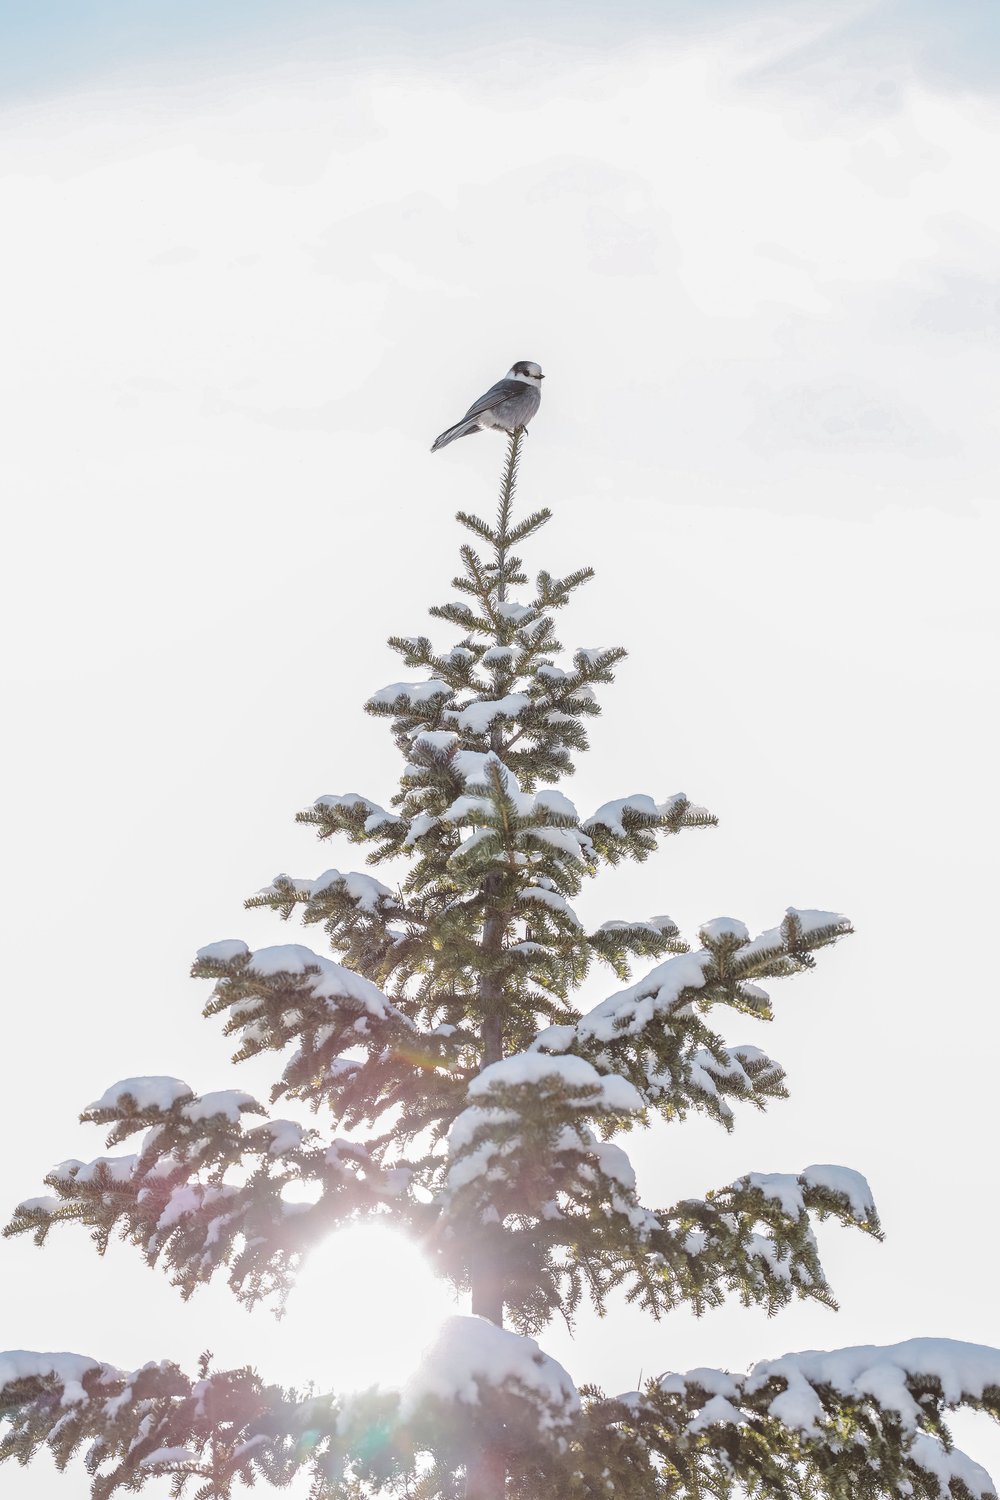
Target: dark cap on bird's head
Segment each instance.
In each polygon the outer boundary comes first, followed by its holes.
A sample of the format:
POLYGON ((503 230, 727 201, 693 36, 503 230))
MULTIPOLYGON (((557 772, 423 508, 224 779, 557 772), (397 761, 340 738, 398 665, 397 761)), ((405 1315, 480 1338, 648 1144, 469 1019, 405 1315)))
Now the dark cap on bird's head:
POLYGON ((541 368, 537 363, 530 361, 519 361, 511 367, 511 375, 515 378, 521 378, 531 380, 540 380, 544 378, 541 368))

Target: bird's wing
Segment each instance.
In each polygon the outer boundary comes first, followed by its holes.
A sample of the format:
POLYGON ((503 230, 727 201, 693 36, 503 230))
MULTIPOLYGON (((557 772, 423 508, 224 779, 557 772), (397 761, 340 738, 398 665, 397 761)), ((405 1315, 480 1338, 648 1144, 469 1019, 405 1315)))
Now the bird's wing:
POLYGON ((494 409, 511 399, 522 396, 529 387, 526 382, 510 379, 502 379, 481 396, 467 411, 463 420, 467 420, 477 416, 487 410, 494 409))

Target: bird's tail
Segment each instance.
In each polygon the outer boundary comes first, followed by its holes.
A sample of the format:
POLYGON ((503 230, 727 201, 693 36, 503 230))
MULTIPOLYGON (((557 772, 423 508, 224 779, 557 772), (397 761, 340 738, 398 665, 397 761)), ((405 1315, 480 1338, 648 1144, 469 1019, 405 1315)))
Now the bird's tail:
POLYGON ((468 435, 480 430, 478 419, 466 419, 445 430, 445 431, 436 438, 430 451, 434 452, 450 443, 458 438, 468 435))

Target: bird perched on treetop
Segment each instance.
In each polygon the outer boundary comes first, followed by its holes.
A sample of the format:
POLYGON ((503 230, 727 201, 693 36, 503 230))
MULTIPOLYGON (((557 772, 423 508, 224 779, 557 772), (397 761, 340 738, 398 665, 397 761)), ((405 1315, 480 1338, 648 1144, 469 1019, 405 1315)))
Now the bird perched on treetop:
POLYGON ((459 438, 486 428, 495 428, 509 433, 526 426, 538 410, 540 402, 540 387, 543 376, 540 366, 532 361, 519 361, 493 386, 471 406, 461 421, 446 430, 437 437, 431 448, 432 452, 459 438))

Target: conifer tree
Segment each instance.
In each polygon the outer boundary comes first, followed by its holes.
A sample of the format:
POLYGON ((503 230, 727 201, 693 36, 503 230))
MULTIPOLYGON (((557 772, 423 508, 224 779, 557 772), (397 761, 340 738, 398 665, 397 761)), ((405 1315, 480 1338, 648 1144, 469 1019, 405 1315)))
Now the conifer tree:
POLYGON ((83 1449, 97 1500, 169 1473, 176 1494, 224 1498, 257 1480, 279 1487, 306 1471, 315 1496, 490 1500, 639 1500, 748 1492, 772 1500, 888 1496, 974 1500, 994 1492, 986 1472, 951 1445, 945 1414, 962 1403, 1000 1417, 1000 1352, 940 1339, 786 1356, 740 1374, 705 1368, 650 1379, 643 1390, 613 1396, 575 1382, 536 1342, 550 1320, 622 1293, 657 1318, 683 1303, 699 1312, 730 1297, 774 1312, 798 1297, 833 1305, 811 1226, 827 1216, 878 1237, 880 1224, 864 1177, 846 1168, 807 1165, 797 1174, 747 1174, 696 1199, 646 1207, 618 1134, 699 1111, 730 1130, 740 1105, 762 1108, 786 1095, 781 1066, 758 1048, 725 1040, 729 1016, 770 1017, 769 984, 812 968, 816 954, 851 932, 841 915, 790 908, 756 937, 734 919, 708 921, 690 943, 665 915, 608 921, 589 932, 571 905, 583 882, 623 860, 645 860, 661 838, 708 828, 716 819, 684 794, 619 796, 583 816, 556 783, 571 773, 622 649, 564 652, 555 619, 592 570, 528 577, 519 555, 550 516, 542 509, 515 521, 513 508, 522 433, 510 437, 495 521, 466 513, 455 599, 430 610, 458 643, 437 648, 427 635, 390 638, 410 676, 378 691, 365 706, 389 725, 404 763, 390 806, 357 794, 323 796, 298 816, 322 837, 364 846, 370 869, 389 864, 394 882, 332 868, 309 880, 280 875, 247 903, 323 930, 336 959, 297 942, 255 950, 234 940, 201 948, 192 972, 214 986, 205 1009, 235 1041, 235 1061, 273 1054, 277 1074, 270 1103, 296 1099, 315 1111, 315 1129, 278 1117, 241 1090, 198 1095, 173 1077, 126 1078, 109 1088, 81 1117, 106 1130, 108 1151, 134 1139, 133 1152, 60 1163, 47 1177, 48 1195, 20 1203, 6 1232, 44 1238, 65 1221, 87 1225, 100 1252, 117 1232, 167 1272, 184 1298, 218 1275, 246 1305, 282 1299, 307 1251, 336 1227, 384 1215, 414 1237, 471 1309, 447 1322, 406 1390, 340 1396, 279 1388, 251 1369, 184 1371, 167 1361, 129 1372, 81 1355, 0 1354, 0 1456, 26 1463, 45 1445, 61 1466, 83 1449), (594 963, 610 968, 620 987, 583 1015, 573 996, 594 963))

